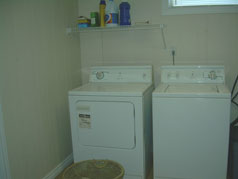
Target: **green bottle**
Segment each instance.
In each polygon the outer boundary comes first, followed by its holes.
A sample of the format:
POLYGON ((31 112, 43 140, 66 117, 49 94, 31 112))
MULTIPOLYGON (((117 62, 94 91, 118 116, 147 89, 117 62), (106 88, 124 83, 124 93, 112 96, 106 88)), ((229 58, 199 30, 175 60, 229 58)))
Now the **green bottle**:
POLYGON ((91 23, 91 27, 98 27, 99 25, 99 19, 98 12, 92 12, 90 13, 91 23))

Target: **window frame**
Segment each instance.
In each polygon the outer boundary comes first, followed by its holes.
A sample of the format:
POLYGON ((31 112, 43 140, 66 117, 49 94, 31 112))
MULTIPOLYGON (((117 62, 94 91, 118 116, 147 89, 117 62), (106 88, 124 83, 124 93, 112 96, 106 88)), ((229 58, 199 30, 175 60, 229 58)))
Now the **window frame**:
POLYGON ((238 5, 229 5, 207 6, 194 6, 172 7, 171 4, 171 0, 162 0, 162 15, 178 15, 195 14, 204 14, 221 13, 238 13, 238 5))

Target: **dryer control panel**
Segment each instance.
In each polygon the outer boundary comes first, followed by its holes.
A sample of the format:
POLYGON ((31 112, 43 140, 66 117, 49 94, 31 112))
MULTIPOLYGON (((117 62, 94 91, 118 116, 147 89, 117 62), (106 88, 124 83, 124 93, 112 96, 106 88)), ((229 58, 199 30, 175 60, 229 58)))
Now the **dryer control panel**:
POLYGON ((225 79, 224 66, 162 66, 161 69, 161 82, 166 83, 224 83, 225 79))
POLYGON ((91 67, 90 82, 147 82, 151 83, 152 81, 152 66, 102 66, 100 67, 91 67))

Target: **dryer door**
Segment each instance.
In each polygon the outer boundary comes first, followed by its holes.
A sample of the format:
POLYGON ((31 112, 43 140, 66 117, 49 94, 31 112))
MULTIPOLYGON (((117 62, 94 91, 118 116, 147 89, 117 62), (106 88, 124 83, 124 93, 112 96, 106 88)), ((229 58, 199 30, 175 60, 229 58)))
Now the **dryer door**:
POLYGON ((75 113, 74 124, 78 126, 77 131, 79 142, 81 145, 90 146, 112 148, 119 148, 130 149, 134 148, 135 144, 135 126, 134 105, 129 102, 119 102, 107 101, 103 102, 97 101, 77 101, 75 105, 76 109, 75 108, 75 113))

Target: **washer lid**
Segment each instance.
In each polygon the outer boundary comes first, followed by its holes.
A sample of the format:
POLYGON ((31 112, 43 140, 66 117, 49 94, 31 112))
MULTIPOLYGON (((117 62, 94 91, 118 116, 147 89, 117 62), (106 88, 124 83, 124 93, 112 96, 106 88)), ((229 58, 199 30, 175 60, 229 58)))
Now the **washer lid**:
POLYGON ((183 84, 179 83, 181 84, 161 84, 157 87, 153 93, 153 97, 207 97, 226 98, 230 98, 230 93, 228 89, 225 85, 221 84, 183 84))
POLYGON ((80 95, 87 96, 143 96, 143 94, 150 88, 148 87, 152 87, 152 83, 105 83, 99 82, 101 83, 93 82, 84 85, 78 88, 69 91, 69 95, 72 96, 76 96, 80 95))

